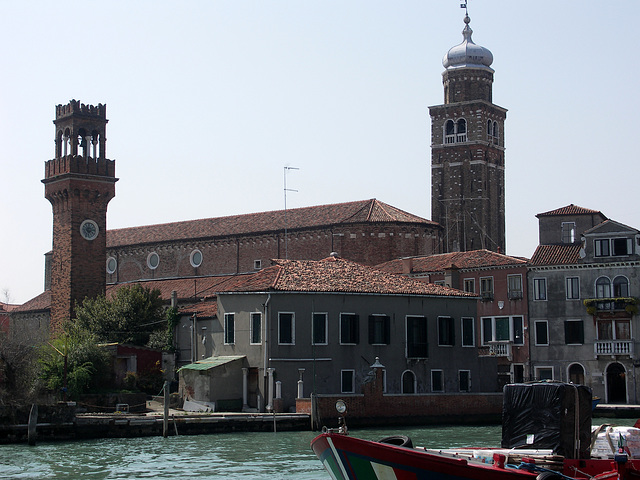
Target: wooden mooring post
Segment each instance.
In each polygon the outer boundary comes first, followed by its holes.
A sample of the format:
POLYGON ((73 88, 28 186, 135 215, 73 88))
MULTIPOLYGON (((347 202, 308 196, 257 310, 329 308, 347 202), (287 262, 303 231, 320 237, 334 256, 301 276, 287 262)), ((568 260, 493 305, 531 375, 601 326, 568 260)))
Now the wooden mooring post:
POLYGON ((38 404, 32 404, 29 417, 28 424, 28 444, 31 446, 35 446, 36 442, 37 432, 38 408, 38 404))
POLYGON ((163 388, 164 392, 164 398, 163 421, 163 437, 167 437, 169 433, 169 405, 170 401, 169 388, 169 382, 165 381, 163 388))

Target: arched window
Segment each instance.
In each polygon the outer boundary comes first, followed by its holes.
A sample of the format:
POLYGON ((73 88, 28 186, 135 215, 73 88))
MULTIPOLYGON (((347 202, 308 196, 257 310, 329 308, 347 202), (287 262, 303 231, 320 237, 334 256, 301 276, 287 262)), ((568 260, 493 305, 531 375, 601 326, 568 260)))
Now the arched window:
POLYGON ((498 125, 496 121, 493 122, 493 127, 492 131, 493 131, 494 142, 497 143, 499 136, 498 125))
POLYGON ((455 125, 453 121, 454 120, 448 120, 445 124, 445 142, 446 144, 455 143, 455 125))
POLYGON ((596 281, 596 298, 611 298, 611 283, 608 277, 599 277, 596 281))
POLYGON ((488 120, 487 125, 487 136, 490 137, 492 136, 493 132, 492 128, 492 124, 491 120, 488 120))
POLYGON ((457 129, 456 136, 456 142, 466 142, 467 140, 467 133, 466 120, 464 119, 459 119, 456 125, 457 129))
POLYGON ((411 394, 416 393, 415 388, 415 375, 411 370, 406 370, 402 375, 402 393, 407 393, 411 394))
POLYGON ((580 384, 580 385, 584 384, 585 378, 585 374, 584 369, 581 364, 574 363, 569 367, 568 372, 569 381, 574 384, 580 384))
POLYGON ((627 278, 623 276, 616 276, 613 281, 613 297, 629 297, 629 283, 627 278))

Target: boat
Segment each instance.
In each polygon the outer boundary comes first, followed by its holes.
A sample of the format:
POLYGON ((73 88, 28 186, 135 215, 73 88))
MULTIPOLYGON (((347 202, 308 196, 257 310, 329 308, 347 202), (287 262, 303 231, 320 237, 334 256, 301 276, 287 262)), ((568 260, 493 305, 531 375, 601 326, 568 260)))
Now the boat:
POLYGON ((611 426, 591 429, 591 392, 587 387, 557 382, 506 385, 504 391, 502 442, 501 448, 455 448, 431 449, 415 446, 407 436, 397 435, 375 441, 365 440, 349 435, 346 420, 347 404, 339 399, 335 406, 339 414, 337 428, 323 428, 323 432, 311 441, 311 447, 333 480, 553 480, 557 479, 640 480, 640 429, 625 426, 621 431, 611 426))

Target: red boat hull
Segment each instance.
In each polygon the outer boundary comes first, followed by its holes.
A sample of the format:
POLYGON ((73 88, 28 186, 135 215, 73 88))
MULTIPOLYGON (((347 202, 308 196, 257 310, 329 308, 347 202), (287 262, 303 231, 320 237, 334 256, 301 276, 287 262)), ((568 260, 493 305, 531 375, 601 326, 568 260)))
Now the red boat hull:
MULTIPOLYGON (((311 443, 311 447, 326 469, 334 480, 524 480, 540 478, 554 479, 551 473, 543 473, 543 468, 532 471, 499 462, 491 464, 459 457, 445 453, 431 453, 422 449, 407 448, 385 443, 364 440, 341 434, 323 433, 315 438, 311 443)), ((569 478, 582 479, 597 477, 599 479, 640 479, 640 459, 630 459, 624 465, 624 473, 617 470, 621 467, 612 460, 565 460, 563 460, 562 474, 569 478)), ((556 476, 558 480, 564 477, 556 476)))
POLYGON ((332 477, 338 480, 491 480, 520 480, 535 479, 538 474, 519 469, 500 467, 496 465, 472 462, 466 459, 432 454, 419 450, 363 440, 345 435, 324 433, 313 439, 311 446, 314 451, 332 477))

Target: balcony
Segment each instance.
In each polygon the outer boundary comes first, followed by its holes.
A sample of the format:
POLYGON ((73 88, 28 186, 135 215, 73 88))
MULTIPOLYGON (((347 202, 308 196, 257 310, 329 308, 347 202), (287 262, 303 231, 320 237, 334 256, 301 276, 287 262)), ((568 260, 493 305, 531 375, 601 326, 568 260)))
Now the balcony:
POLYGON ((485 292, 481 292, 480 296, 482 301, 492 301, 494 298, 494 293, 491 291, 483 291, 485 292))
POLYGON ((591 315, 595 315, 599 313, 608 313, 625 312, 632 315, 638 314, 638 299, 634 297, 619 297, 617 298, 605 298, 585 299, 583 303, 587 309, 587 313, 591 315))
POLYGON ((508 296, 509 300, 516 300, 521 299, 523 298, 523 294, 522 290, 511 290, 509 291, 508 292, 508 296))
POLYGON ((594 344, 594 349, 595 357, 602 356, 607 356, 626 355, 633 359, 634 355, 633 340, 628 339, 626 340, 596 340, 594 344))
POLYGON ((513 359, 512 358, 511 341, 491 341, 486 345, 479 348, 479 356, 488 356, 505 357, 509 360, 513 359))

